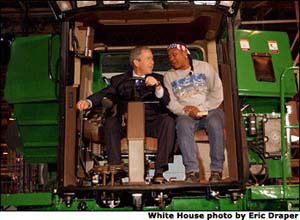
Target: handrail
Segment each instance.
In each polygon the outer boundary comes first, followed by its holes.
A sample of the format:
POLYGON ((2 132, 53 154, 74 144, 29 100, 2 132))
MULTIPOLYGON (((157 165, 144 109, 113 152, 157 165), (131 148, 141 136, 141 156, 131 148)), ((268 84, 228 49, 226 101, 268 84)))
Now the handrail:
POLYGON ((288 71, 293 70, 299 69, 299 67, 297 66, 291 66, 293 67, 289 67, 284 70, 280 77, 280 102, 281 114, 280 112, 281 118, 281 151, 282 149, 281 156, 282 154, 281 158, 282 166, 281 165, 282 170, 283 190, 283 198, 286 198, 287 188, 287 168, 286 170, 287 164, 288 155, 285 138, 286 136, 286 130, 285 130, 287 126, 285 126, 285 96, 284 79, 285 75, 288 71))
POLYGON ((52 34, 50 34, 50 36, 48 40, 48 78, 49 80, 53 80, 52 65, 52 43, 54 35, 52 34))

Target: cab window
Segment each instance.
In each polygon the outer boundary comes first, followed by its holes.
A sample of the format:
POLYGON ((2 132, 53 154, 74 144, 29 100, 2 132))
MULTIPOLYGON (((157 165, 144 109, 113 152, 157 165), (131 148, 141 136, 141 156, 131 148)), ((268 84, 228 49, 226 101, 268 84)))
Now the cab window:
MULTIPOLYGON (((111 52, 100 52, 100 66, 99 64, 100 73, 103 76, 107 78, 111 78, 112 76, 120 74, 126 72, 131 69, 131 66, 129 62, 129 51, 113 51, 111 52)), ((169 63, 168 59, 168 55, 166 51, 166 49, 151 49, 154 56, 154 62, 155 62, 153 71, 158 73, 163 74, 170 69, 171 69, 171 65, 169 63)), ((191 50, 190 48, 191 55, 193 59, 202 60, 203 60, 203 58, 202 51, 198 48, 192 48, 191 50)))

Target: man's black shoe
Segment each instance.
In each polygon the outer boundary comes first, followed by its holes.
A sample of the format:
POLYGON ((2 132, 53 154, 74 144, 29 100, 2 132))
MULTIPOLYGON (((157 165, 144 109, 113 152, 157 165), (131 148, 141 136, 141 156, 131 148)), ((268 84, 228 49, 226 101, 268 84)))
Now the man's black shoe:
POLYGON ((162 173, 157 173, 159 174, 155 174, 152 180, 152 183, 155 184, 161 184, 169 182, 164 178, 164 177, 162 173))
POLYGON ((199 183, 200 181, 200 177, 199 172, 192 172, 194 171, 186 173, 186 176, 185 181, 189 183, 199 183))
POLYGON ((222 179, 222 172, 213 171, 212 170, 211 175, 209 179, 210 184, 211 183, 215 183, 221 181, 222 179))

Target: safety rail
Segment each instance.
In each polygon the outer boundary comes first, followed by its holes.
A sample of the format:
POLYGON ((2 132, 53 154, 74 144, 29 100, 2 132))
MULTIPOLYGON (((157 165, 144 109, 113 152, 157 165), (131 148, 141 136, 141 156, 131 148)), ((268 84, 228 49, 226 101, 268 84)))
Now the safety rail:
POLYGON ((287 72, 291 70, 299 70, 299 66, 291 66, 293 67, 289 67, 284 70, 280 77, 280 95, 281 121, 281 150, 282 150, 281 154, 282 154, 281 158, 282 166, 281 165, 282 170, 282 174, 283 192, 283 198, 286 198, 287 188, 287 167, 288 153, 286 143, 286 130, 284 129, 291 128, 295 128, 299 129, 299 125, 286 125, 285 120, 285 94, 284 79, 286 75, 287 72))

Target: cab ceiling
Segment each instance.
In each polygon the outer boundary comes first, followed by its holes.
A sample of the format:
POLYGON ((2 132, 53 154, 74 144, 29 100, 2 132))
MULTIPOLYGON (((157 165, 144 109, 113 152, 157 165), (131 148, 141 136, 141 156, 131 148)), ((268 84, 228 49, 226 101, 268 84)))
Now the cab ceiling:
POLYGON ((209 17, 204 17, 202 16, 197 19, 189 23, 173 24, 166 24, 130 25, 103 25, 97 26, 95 33, 95 43, 103 43, 110 46, 117 45, 137 45, 141 45, 145 44, 150 45, 164 44, 168 44, 175 41, 183 41, 183 39, 185 43, 191 43, 196 40, 205 39, 207 35, 211 21, 209 17))
POLYGON ((211 39, 215 38, 222 19, 223 13, 214 9, 206 10, 202 11, 193 9, 181 8, 182 9, 164 10, 144 10, 115 12, 111 11, 93 12, 87 12, 80 15, 76 16, 76 20, 82 21, 84 25, 95 27, 95 43, 103 43, 110 46, 117 45, 130 45, 145 44, 149 45, 166 44, 176 41, 184 41, 184 43, 191 43, 197 40, 211 39))

